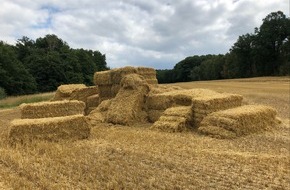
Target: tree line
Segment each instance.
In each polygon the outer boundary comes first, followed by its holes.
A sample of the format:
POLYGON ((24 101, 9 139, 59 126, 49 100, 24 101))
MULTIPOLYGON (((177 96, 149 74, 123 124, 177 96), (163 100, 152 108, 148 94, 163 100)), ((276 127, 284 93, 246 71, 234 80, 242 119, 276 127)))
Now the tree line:
POLYGON ((259 28, 255 28, 254 34, 247 34, 239 36, 237 40, 231 48, 229 52, 224 55, 202 55, 200 56, 196 55, 185 58, 176 64, 173 69, 167 70, 157 70, 157 76, 159 83, 167 83, 182 82, 204 80, 211 80, 222 79, 239 78, 263 76, 267 76, 290 75, 290 19, 281 11, 271 13, 264 18, 262 24, 259 28))
POLYGON ((4 91, 8 95, 18 95, 54 91, 60 84, 82 83, 89 85, 93 85, 93 76, 95 72, 109 69, 106 62, 106 56, 98 51, 71 48, 66 42, 54 35, 49 34, 44 37, 37 38, 35 41, 25 36, 18 40, 15 45, 9 45, 0 40, 0 91, 3 95, 4 91))

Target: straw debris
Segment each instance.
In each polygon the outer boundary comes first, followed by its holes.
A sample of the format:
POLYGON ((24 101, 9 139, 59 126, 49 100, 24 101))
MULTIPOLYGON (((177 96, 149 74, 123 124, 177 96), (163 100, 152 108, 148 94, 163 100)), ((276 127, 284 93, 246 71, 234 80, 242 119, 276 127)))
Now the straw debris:
POLYGON ((66 140, 76 140, 88 138, 90 134, 90 128, 87 121, 83 115, 72 115, 74 116, 56 117, 52 118, 32 119, 17 119, 12 121, 9 131, 9 138, 14 142, 22 142, 28 140, 32 140, 36 139, 41 140, 55 141, 66 140))
POLYGON ((174 107, 166 109, 165 111, 159 119, 159 120, 154 123, 151 127, 151 129, 169 132, 180 132, 190 130, 188 129, 192 128, 192 113, 191 106, 181 106, 177 107, 174 107))
POLYGON ((234 108, 213 113, 204 118, 199 127, 198 130, 200 132, 207 135, 218 138, 233 138, 255 133, 261 132, 269 130, 274 127, 277 123, 276 117, 277 111, 271 107, 260 105, 246 105, 240 107, 234 108))
POLYGON ((84 102, 75 100, 70 101, 66 100, 63 101, 45 102, 27 104, 23 104, 20 106, 21 112, 21 118, 24 119, 44 118, 51 117, 56 117, 67 116, 71 115, 84 114, 85 104, 84 102))

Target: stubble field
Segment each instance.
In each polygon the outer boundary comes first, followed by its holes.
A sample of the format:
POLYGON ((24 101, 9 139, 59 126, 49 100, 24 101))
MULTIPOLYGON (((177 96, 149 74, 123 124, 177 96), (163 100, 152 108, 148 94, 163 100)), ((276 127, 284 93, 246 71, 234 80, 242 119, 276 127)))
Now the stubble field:
POLYGON ((267 77, 259 78, 201 82, 179 83, 173 84, 185 88, 206 88, 222 92, 229 92, 244 95, 244 104, 262 104, 272 106, 278 110, 278 115, 283 123, 271 131, 261 134, 255 134, 232 140, 221 140, 199 135, 194 131, 175 134, 148 130, 148 125, 126 127, 124 126, 100 125, 92 127, 92 133, 88 140, 56 143, 48 142, 36 142, 26 145, 8 145, 5 136, 9 122, 13 119, 21 117, 18 109, 8 110, 0 110, 0 189, 290 189, 290 126, 289 122, 290 116, 290 79, 286 77, 267 77))

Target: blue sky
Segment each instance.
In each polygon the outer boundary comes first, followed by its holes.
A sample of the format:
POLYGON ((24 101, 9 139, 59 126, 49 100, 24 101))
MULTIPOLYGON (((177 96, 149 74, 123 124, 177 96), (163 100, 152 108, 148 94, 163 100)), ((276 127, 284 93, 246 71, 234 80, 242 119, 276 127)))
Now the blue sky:
POLYGON ((55 34, 68 43, 71 47, 98 50, 106 55, 108 64, 111 68, 126 66, 146 66, 158 69, 170 69, 180 60, 191 55, 214 54, 223 54, 227 52, 240 35, 254 32, 254 28, 260 26, 264 17, 271 12, 281 10, 289 17, 289 0, 189 0, 119 0, 98 0, 94 1, 88 0, 76 0, 72 1, 64 0, 29 0, 25 1, 19 0, 0 0, 1 7, 0 12, 0 40, 13 44, 22 36, 26 36, 34 40, 47 34, 55 34))

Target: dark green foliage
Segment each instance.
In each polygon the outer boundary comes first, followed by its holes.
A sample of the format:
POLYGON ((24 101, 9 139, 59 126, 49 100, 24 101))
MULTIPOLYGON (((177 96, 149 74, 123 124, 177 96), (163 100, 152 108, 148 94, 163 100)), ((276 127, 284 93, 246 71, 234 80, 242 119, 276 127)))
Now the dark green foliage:
POLYGON ((7 95, 5 89, 1 87, 0 88, 0 100, 6 98, 7 95))
POLYGON ((13 47, 2 42, 0 42, 0 86, 3 87, 8 95, 16 95, 29 94, 33 93, 37 91, 35 79, 33 77, 18 59, 17 59, 15 51, 13 47))

